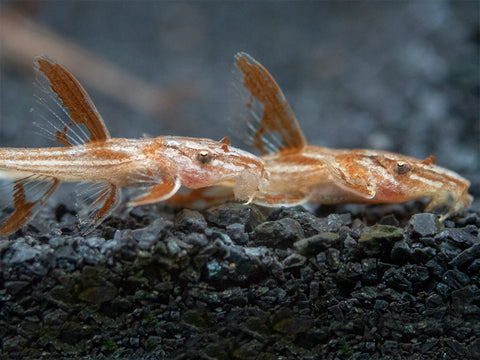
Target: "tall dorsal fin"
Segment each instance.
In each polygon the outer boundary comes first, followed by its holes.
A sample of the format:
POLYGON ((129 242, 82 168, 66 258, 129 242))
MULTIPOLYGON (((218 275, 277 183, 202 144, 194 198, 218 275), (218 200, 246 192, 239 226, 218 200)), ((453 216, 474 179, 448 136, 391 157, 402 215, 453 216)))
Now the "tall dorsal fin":
POLYGON ((305 138, 291 109, 280 88, 271 75, 263 66, 249 55, 245 53, 238 53, 235 57, 237 66, 243 74, 243 85, 250 91, 250 98, 247 103, 247 106, 252 113, 253 119, 248 120, 247 126, 250 132, 250 145, 264 154, 269 153, 273 153, 280 150, 288 150, 301 149, 307 145, 305 138), (256 110, 255 102, 259 102, 263 106, 263 110, 256 110))
POLYGON ((69 71, 51 59, 42 56, 35 59, 34 68, 37 78, 36 84, 41 93, 36 99, 50 112, 43 119, 44 124, 38 124, 47 134, 54 137, 55 141, 67 146, 71 146, 91 142, 100 142, 104 141, 110 137, 108 130, 94 104, 82 86, 69 71), (85 127, 89 134, 84 131, 85 127))

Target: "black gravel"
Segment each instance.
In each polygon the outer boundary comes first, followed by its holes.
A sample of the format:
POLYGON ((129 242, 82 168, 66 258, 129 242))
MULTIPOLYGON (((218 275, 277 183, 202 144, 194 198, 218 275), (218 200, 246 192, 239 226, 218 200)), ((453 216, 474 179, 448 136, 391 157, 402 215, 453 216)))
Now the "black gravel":
MULTIPOLYGON (((67 235, 60 233, 71 213, 65 211, 59 223, 44 214, 49 229, 28 228, 0 243, 1 266, 0 285, 0 339, 3 358, 80 358, 273 359, 397 359, 480 358, 480 235, 480 212, 473 210, 443 225, 431 214, 419 213, 404 217, 402 212, 389 214, 399 226, 365 222, 371 207, 366 207, 357 215, 342 213, 319 217, 300 207, 272 210, 233 202, 198 211, 158 206, 145 209, 143 216, 136 209, 112 219, 87 237, 81 237, 73 226, 67 235), (141 224, 135 229, 127 228, 134 219, 141 224)), ((60 214, 59 208, 45 213, 60 214)))

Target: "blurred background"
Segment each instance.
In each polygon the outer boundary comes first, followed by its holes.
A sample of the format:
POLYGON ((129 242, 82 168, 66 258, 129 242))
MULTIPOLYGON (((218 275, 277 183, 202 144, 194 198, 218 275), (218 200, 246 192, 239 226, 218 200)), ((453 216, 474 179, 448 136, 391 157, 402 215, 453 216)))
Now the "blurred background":
POLYGON ((230 133, 242 116, 242 99, 234 92, 233 57, 236 52, 246 51, 263 64, 273 75, 282 88, 311 144, 339 148, 373 148, 393 151, 420 158, 435 154, 438 164, 454 170, 472 180, 472 192, 478 199, 480 183, 480 29, 479 22, 480 4, 477 0, 456 2, 439 0, 372 2, 267 2, 45 1, 2 1, 0 7, 0 146, 44 146, 53 144, 35 133, 33 105, 33 79, 32 63, 35 55, 46 54, 67 67, 81 82, 92 98, 114 137, 174 135, 212 138, 217 140, 230 133))

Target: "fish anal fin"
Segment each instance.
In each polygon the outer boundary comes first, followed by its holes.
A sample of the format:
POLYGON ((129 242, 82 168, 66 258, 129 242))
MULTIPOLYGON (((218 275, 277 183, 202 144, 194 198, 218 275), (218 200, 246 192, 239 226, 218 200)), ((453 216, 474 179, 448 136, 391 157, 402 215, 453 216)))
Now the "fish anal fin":
POLYGON ((251 95, 246 105, 249 110, 254 113, 247 127, 251 133, 250 136, 250 145, 264 154, 269 153, 273 153, 280 150, 301 149, 307 145, 305 138, 292 110, 291 109, 280 88, 271 75, 263 66, 249 55, 245 53, 238 53, 236 56, 236 64, 243 75, 243 85, 247 88, 251 95), (260 114, 255 114, 257 106, 253 102, 259 102, 263 107, 263 112, 260 114))
POLYGON ((51 113, 49 118, 43 120, 48 123, 40 127, 51 136, 53 136, 58 143, 68 146, 91 142, 101 142, 111 137, 105 125, 103 120, 90 97, 75 77, 61 65, 46 57, 37 57, 35 61, 34 69, 37 75, 37 85, 42 93, 38 100, 51 113), (88 135, 79 127, 83 126, 88 131, 88 135), (58 113, 51 107, 59 107, 58 113), (53 99, 46 99, 49 95, 53 99), (46 128, 53 126, 53 129, 46 129, 46 128))
POLYGON ((121 188, 116 185, 109 183, 89 183, 81 187, 77 191, 78 197, 78 201, 80 208, 78 215, 81 231, 84 235, 90 232, 104 221, 114 210, 119 204, 121 200, 121 188))
POLYGON ((165 178, 162 183, 158 184, 154 184, 146 189, 148 190, 140 195, 134 200, 127 205, 129 206, 136 206, 149 204, 158 202, 163 201, 168 199, 176 193, 181 186, 180 180, 175 178, 165 178))
MULTIPOLYGON (((12 181, 7 187, 13 187, 11 194, 13 197, 13 212, 9 214, 3 222, 0 228, 0 235, 8 236, 30 221, 41 208, 57 188, 60 183, 58 179, 51 177, 39 175, 31 175, 29 176, 12 181)), ((8 208, 8 205, 1 208, 8 208)))
POLYGON ((336 184, 342 188, 364 199, 371 199, 375 197, 376 193, 376 187, 372 180, 372 174, 368 168, 360 163, 360 158, 356 155, 345 154, 336 156, 333 160, 327 161, 327 167, 336 184))

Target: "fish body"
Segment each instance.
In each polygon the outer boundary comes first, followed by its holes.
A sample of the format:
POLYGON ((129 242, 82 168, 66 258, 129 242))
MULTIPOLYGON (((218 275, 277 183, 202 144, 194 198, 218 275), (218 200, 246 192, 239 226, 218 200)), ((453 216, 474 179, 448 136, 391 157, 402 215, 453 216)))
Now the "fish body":
POLYGON ((0 200, 8 203, 3 208, 14 209, 8 214, 0 212, 0 235, 11 234, 31 219, 62 182, 69 181, 92 183, 83 193, 88 199, 88 204, 81 214, 83 233, 90 231, 108 216, 118 205, 121 199, 121 187, 131 187, 137 190, 138 196, 128 205, 135 206, 166 200, 177 192, 182 186, 194 189, 211 186, 224 181, 232 182, 237 199, 249 200, 258 189, 262 180, 266 177, 262 160, 247 152, 231 146, 228 137, 218 141, 207 139, 167 136, 148 139, 111 138, 104 122, 87 93, 71 73, 54 61, 44 57, 38 57, 34 67, 37 77, 37 84, 41 93, 39 100, 50 112, 50 117, 41 128, 65 147, 33 148, 0 148, 0 169, 11 171, 15 178, 11 183, 12 190, 8 197, 0 200), (52 103, 59 108, 52 110, 52 103))
POLYGON ((472 199, 468 192, 469 182, 454 172, 434 164, 432 158, 421 160, 386 151, 355 149, 357 150, 333 149, 314 146, 306 146, 300 151, 281 151, 276 154, 262 156, 264 164, 270 175, 270 179, 255 196, 254 202, 267 206, 285 206, 310 202, 325 204, 354 203, 398 203, 426 196, 432 199, 426 211, 431 210, 438 206, 445 206, 455 214, 468 207, 472 199))
POLYGON ((165 177, 175 174, 182 186, 193 188, 206 187, 226 179, 235 179, 238 174, 245 170, 255 171, 262 166, 262 162, 256 157, 245 151, 228 146, 221 142, 205 139, 169 136, 164 136, 151 139, 135 139, 111 138, 99 143, 90 143, 71 147, 27 148, 0 148, 0 168, 9 169, 28 174, 38 174, 54 177, 61 181, 76 181, 109 182, 121 187, 137 186, 142 178, 149 174, 153 182, 157 176, 159 182, 165 177))
MULTIPOLYGON (((468 193, 469 181, 454 172, 436 165, 434 156, 421 160, 399 154, 377 150, 362 150, 334 149, 309 145, 291 109, 280 88, 271 75, 262 65, 246 53, 238 53, 236 57, 236 64, 240 72, 241 83, 248 92, 246 104, 250 114, 245 120, 246 140, 247 144, 259 151, 270 179, 262 183, 260 190, 256 192, 252 202, 265 206, 291 206, 308 202, 315 202, 323 204, 358 203, 396 203, 429 196, 431 200, 425 210, 430 212, 439 207, 443 213, 442 219, 462 211, 469 207, 472 198, 468 193)), ((186 200, 191 200, 202 195, 198 192, 186 200)))

